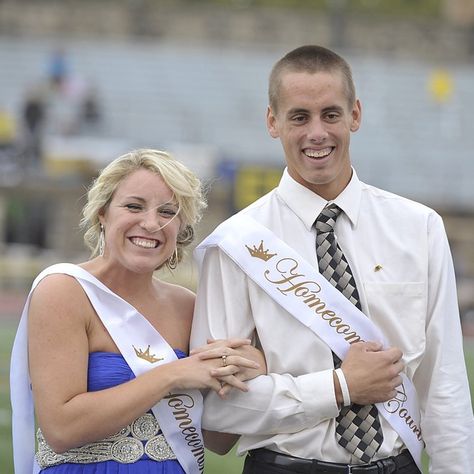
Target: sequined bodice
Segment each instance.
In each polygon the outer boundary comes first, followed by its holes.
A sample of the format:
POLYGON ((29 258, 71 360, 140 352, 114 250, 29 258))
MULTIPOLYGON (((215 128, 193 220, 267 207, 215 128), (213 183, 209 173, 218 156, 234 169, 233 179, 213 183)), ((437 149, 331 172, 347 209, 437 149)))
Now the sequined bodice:
MULTIPOLYGON (((153 472, 169 472, 179 474, 183 472, 172 450, 161 432, 158 422, 151 412, 143 415, 117 433, 105 439, 76 448, 70 450, 62 454, 58 454, 51 450, 39 429, 37 435, 38 449, 36 457, 40 467, 48 472, 62 474, 69 471, 67 466, 75 466, 82 473, 89 474, 89 467, 100 464, 104 474, 108 474, 111 462, 118 462, 121 468, 127 469, 127 473, 134 474, 144 469, 143 462, 153 462, 153 472)), ((136 377, 121 354, 106 352, 94 352, 89 354, 88 377, 88 391, 92 392, 116 386, 136 377)), ((174 350, 178 358, 183 358, 187 355, 179 350, 174 350)))

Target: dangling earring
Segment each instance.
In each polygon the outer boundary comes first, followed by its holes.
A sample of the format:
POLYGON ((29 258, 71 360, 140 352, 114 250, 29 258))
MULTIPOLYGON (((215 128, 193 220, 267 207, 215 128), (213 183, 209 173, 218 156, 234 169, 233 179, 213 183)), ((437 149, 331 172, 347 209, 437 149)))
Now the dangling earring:
POLYGON ((176 247, 173 253, 168 259, 166 263, 167 267, 171 270, 172 270, 176 269, 178 262, 178 252, 177 247, 176 247))
POLYGON ((105 233, 104 228, 102 224, 100 224, 99 246, 99 256, 103 257, 102 256, 104 255, 105 241, 105 233))

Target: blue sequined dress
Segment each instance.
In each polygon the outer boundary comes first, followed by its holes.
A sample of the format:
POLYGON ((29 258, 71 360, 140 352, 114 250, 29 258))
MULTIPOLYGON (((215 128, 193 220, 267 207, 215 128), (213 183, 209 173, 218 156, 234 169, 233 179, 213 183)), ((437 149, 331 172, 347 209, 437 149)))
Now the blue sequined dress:
MULTIPOLYGON (((154 461, 145 454, 138 461, 128 464, 115 461, 107 461, 83 464, 65 463, 43 469, 39 473, 46 474, 186 474, 177 460, 154 461)), ((88 380, 88 391, 96 391, 112 387, 128 381, 136 377, 135 376, 121 354, 105 352, 95 352, 89 354, 88 380)), ((177 357, 182 358, 187 356, 179 350, 175 350, 177 357)))

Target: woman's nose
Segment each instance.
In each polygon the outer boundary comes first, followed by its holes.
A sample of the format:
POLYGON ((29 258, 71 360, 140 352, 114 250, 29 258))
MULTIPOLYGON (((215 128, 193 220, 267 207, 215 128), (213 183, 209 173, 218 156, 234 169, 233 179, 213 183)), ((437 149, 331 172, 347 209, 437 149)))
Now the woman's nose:
POLYGON ((143 214, 141 223, 140 224, 142 228, 148 232, 152 233, 157 231, 162 227, 161 224, 159 215, 156 212, 152 211, 148 211, 143 214))

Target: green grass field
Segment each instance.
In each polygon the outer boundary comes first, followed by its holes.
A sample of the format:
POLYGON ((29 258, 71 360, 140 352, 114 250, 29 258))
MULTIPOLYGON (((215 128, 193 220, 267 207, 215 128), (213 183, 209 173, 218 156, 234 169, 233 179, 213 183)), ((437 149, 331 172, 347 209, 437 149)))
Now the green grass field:
MULTIPOLYGON (((16 322, 8 321, 0 321, 0 467, 1 474, 13 474, 11 436, 11 430, 9 392, 8 376, 9 370, 9 361, 12 343, 16 328, 16 322)), ((240 474, 242 469, 243 459, 235 456, 234 451, 225 456, 218 456, 209 452, 207 456, 205 474, 240 474)), ((474 394, 474 340, 465 340, 465 349, 466 361, 470 380, 471 394, 474 394)), ((424 458, 425 466, 428 461, 424 458)))

